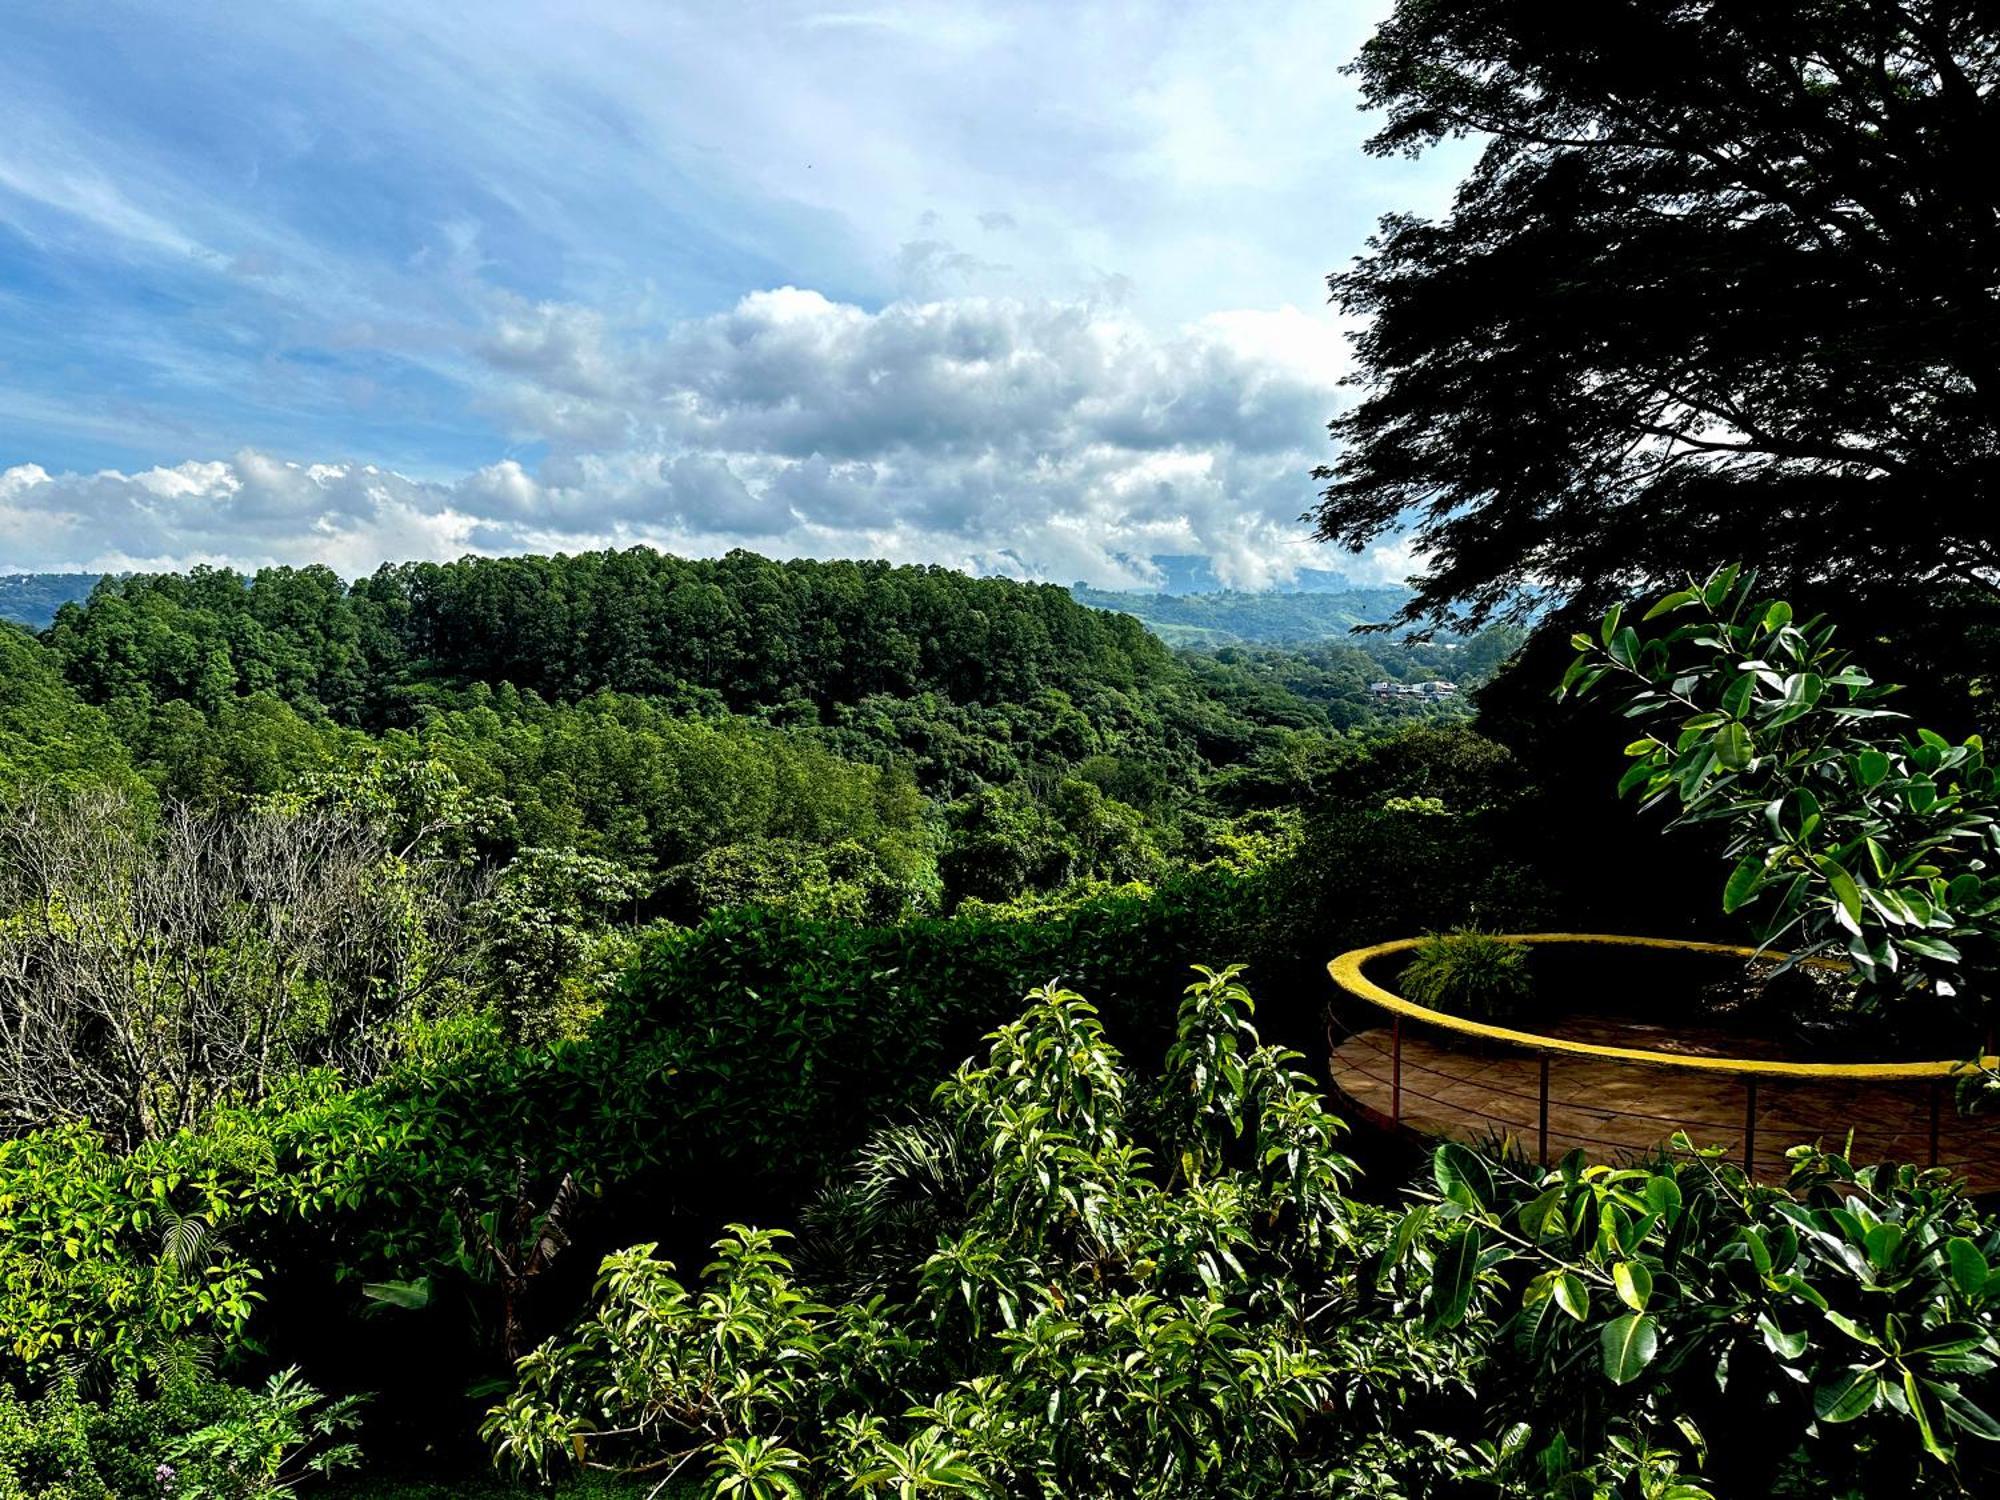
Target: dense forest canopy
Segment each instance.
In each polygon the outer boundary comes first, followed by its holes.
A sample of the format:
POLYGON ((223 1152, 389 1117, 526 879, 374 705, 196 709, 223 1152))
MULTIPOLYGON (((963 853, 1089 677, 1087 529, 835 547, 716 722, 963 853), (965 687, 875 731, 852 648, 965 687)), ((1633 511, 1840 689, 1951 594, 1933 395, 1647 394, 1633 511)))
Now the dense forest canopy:
POLYGON ((1119 690, 1173 677, 1173 658, 1135 621, 1079 608, 1062 589, 972 578, 950 570, 869 563, 772 562, 741 551, 718 560, 691 560, 637 548, 569 557, 469 558, 456 563, 388 565, 350 589, 326 568, 270 568, 246 578, 224 568, 106 580, 82 603, 60 609, 47 638, 73 680, 94 703, 268 690, 298 707, 316 703, 341 723, 378 728, 395 720, 408 692, 430 685, 508 684, 554 702, 572 702, 601 690, 656 695, 688 690, 734 709, 858 701, 878 692, 903 697, 935 691, 962 705, 988 705, 1087 682, 1119 690))
POLYGON ((881 563, 775 562, 746 553, 692 561, 637 548, 623 552, 387 566, 350 586, 324 567, 108 577, 59 609, 40 639, 10 634, 4 722, 14 779, 25 785, 101 771, 144 801, 208 808, 266 796, 370 757, 437 764, 498 809, 480 833, 491 856, 558 847, 635 872, 647 910, 686 917, 747 899, 884 915, 1155 878, 1180 864, 1218 857, 1233 823, 1294 795, 1296 770, 1348 732, 1464 711, 1452 703, 1387 701, 1369 691, 1379 677, 1481 681, 1514 645, 1506 631, 1459 643, 1229 647, 1177 655, 1130 615, 1087 608, 1061 589, 881 563))
POLYGON ((1548 5, 1526 0, 1403 0, 1354 64, 1367 101, 1387 113, 1371 151, 1420 153, 1446 138, 1477 136, 1484 152, 1443 217, 1386 217, 1366 253, 1330 281, 1337 304, 1366 323, 1355 344, 1362 398, 1331 424, 1339 449, 1317 517, 1321 536, 1357 548, 1412 520, 1423 566, 1409 618, 1483 619, 1528 585, 1594 598, 1744 555, 1787 583, 1975 585, 1990 595, 2000 572, 1994 493, 2000 414, 2000 187, 1988 166, 2000 137, 2000 59, 1990 7, 1964 0, 1548 5))

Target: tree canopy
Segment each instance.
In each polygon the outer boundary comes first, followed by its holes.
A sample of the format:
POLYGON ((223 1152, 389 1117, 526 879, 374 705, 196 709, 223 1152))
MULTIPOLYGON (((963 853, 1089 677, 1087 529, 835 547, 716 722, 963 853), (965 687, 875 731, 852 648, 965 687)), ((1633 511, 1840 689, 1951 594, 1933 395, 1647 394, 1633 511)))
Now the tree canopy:
POLYGON ((1362 399, 1331 423, 1339 447, 1316 518, 1321 536, 1357 549, 1411 521, 1426 564, 1406 616, 1464 623, 1506 608, 1525 587, 1586 596, 1748 554, 1787 584, 1880 575, 1993 590, 2000 577, 2000 512, 1993 506, 2000 419, 2000 180, 1989 170, 2000 126, 2000 12, 1972 0, 1543 4, 1522 0, 1402 0, 1354 65, 1367 101, 1388 114, 1370 150, 1416 155, 1452 137, 1483 136, 1485 148, 1444 217, 1388 216, 1362 257, 1330 281, 1336 303, 1368 323, 1356 343, 1362 399), (1950 528, 1912 524, 1948 506, 1959 519, 1950 528))

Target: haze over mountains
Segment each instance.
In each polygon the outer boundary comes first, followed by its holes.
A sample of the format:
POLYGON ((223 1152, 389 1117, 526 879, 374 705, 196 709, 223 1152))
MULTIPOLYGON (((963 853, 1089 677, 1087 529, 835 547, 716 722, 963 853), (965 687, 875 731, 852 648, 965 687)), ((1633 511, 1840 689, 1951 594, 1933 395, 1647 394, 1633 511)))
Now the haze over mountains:
MULTIPOLYGON (((1230 643, 1320 640, 1345 635, 1356 626, 1388 620, 1409 596, 1402 588, 1360 585, 1333 570, 1301 569, 1293 581, 1261 592, 1223 589, 1207 558, 1188 555, 1164 555, 1149 559, 1162 581, 1157 592, 1104 590, 1077 583, 1070 586, 1071 595, 1090 607, 1131 614, 1172 645, 1217 645, 1230 643)), ((102 576, 93 572, 0 574, 0 617, 35 630, 45 629, 65 602, 86 598, 102 576)))

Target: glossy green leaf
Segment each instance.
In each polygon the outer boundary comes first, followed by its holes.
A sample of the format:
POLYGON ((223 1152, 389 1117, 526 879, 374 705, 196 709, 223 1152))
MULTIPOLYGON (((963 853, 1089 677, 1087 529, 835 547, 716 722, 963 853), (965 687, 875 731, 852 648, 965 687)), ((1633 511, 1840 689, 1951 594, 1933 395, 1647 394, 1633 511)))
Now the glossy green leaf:
POLYGON ((1562 1272, 1554 1279, 1553 1292, 1555 1301, 1566 1314, 1580 1322, 1587 1320, 1589 1309, 1589 1294, 1584 1282, 1572 1272, 1562 1272))
POLYGON ((1749 730, 1741 723, 1732 721, 1724 724, 1715 731, 1714 741, 1718 763, 1727 770, 1740 771, 1750 766, 1757 750, 1749 730))
POLYGON ((1725 913, 1733 913, 1754 900, 1763 883, 1766 865, 1762 856, 1750 855, 1740 860, 1733 870, 1725 886, 1723 905, 1725 913))
POLYGON ((1441 1195, 1448 1201, 1468 1209, 1483 1209, 1493 1196, 1494 1186, 1491 1170, 1479 1154, 1456 1142, 1444 1142, 1433 1153, 1433 1175, 1441 1195))
POLYGON ((1786 1360, 1796 1360, 1804 1353, 1809 1342, 1806 1332, 1787 1332, 1782 1329, 1766 1315, 1760 1315, 1756 1321, 1756 1325, 1766 1344, 1772 1353, 1786 1360))
POLYGON ((1676 591, 1663 597, 1650 608, 1642 618, 1642 623, 1682 608, 1699 601, 1700 596, 1697 591, 1689 589, 1676 591))
POLYGON ((1874 1368, 1866 1366, 1850 1366, 1833 1379, 1819 1385, 1814 1392, 1814 1411, 1819 1420, 1831 1423, 1840 1423, 1855 1420, 1874 1408, 1881 1398, 1881 1381, 1874 1368))
POLYGON ((1845 913, 1850 924, 1858 924, 1862 913, 1862 900, 1859 888, 1851 874, 1839 861, 1830 856, 1822 855, 1815 862, 1832 893, 1845 913))
POLYGON ((1986 1257, 1976 1244, 1963 1237, 1954 1237, 1947 1242, 1947 1260, 1953 1284, 1961 1295, 1969 1299, 1981 1297, 1986 1290, 1990 1275, 1990 1267, 1986 1257))
POLYGON ((1655 1319, 1645 1314, 1627 1313, 1606 1325, 1599 1336, 1604 1372, 1614 1385, 1624 1385, 1636 1378, 1655 1358, 1658 1347, 1658 1331, 1655 1319))
POLYGON ((1483 1242, 1481 1232, 1476 1224, 1465 1224, 1453 1232, 1439 1248, 1434 1259, 1430 1319, 1432 1326, 1440 1329, 1453 1327, 1463 1319, 1473 1294, 1483 1242))
POLYGON ((1645 1311, 1652 1292, 1653 1278, 1649 1269, 1641 1262, 1621 1261, 1614 1264, 1612 1271, 1615 1290, 1620 1300, 1637 1313, 1645 1311))

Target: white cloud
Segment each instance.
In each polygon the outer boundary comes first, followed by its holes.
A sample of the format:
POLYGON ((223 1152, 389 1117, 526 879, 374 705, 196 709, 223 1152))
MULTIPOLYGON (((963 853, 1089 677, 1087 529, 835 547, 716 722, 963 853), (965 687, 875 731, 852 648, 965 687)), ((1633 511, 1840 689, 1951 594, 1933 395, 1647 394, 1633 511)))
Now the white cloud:
POLYGON ((1330 559, 1301 543, 1297 517, 1313 498, 1311 474, 1340 371, 1342 342, 1332 317, 1293 309, 1218 313, 1160 335, 1121 308, 1092 302, 969 297, 893 303, 873 311, 788 286, 747 295, 734 308, 648 333, 615 327, 594 308, 508 302, 476 350, 492 374, 495 404, 521 440, 544 446, 539 462, 504 459, 451 479, 418 479, 366 464, 284 462, 256 450, 131 473, 53 474, 29 465, 0 473, 0 568, 33 569, 321 561, 353 574, 390 559, 642 543, 697 553, 745 545, 780 554, 873 555, 1064 580, 1143 584, 1149 555, 1205 553, 1225 582, 1254 588, 1330 559))

